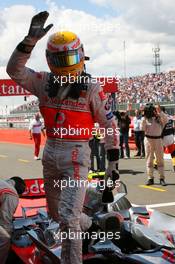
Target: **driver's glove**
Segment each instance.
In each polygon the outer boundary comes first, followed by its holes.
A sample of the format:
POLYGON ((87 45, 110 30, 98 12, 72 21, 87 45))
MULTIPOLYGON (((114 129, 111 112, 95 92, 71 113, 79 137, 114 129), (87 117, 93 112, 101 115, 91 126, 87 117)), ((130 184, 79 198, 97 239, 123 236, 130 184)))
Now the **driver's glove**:
POLYGON ((46 35, 49 30, 50 30, 53 25, 54 24, 50 24, 44 28, 44 25, 49 15, 50 14, 46 11, 39 13, 32 18, 28 34, 28 36, 36 40, 37 41, 39 40, 46 35))
POLYGON ((31 53, 31 52, 38 40, 39 40, 47 34, 47 33, 53 25, 54 24, 50 24, 44 28, 44 25, 49 15, 50 14, 46 11, 39 13, 32 18, 28 34, 24 39, 23 41, 18 44, 17 49, 19 51, 25 53, 31 53))

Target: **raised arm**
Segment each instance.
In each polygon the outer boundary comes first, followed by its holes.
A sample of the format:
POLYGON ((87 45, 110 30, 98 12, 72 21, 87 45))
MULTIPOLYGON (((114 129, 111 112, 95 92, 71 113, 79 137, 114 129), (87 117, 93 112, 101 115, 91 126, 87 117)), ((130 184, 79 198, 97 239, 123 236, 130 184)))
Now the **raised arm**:
POLYGON ((49 13, 45 11, 41 12, 33 17, 31 23, 28 33, 28 34, 24 39, 23 41, 18 44, 15 50, 11 56, 7 66, 6 70, 9 75, 14 81, 33 94, 37 96, 38 96, 39 91, 41 83, 43 79, 47 78, 46 74, 42 73, 35 72, 34 70, 29 68, 25 66, 27 62, 30 57, 31 53, 37 42, 38 41, 43 37, 44 37, 49 30, 53 25, 51 24, 44 28, 44 25, 49 15, 49 13))

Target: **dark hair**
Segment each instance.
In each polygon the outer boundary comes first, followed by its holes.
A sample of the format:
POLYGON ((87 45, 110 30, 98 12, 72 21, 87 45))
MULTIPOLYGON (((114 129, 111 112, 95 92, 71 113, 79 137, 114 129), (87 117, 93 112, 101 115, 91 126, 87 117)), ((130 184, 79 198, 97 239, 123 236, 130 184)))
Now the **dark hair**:
POLYGON ((25 181, 21 178, 17 176, 16 176, 9 178, 15 182, 15 186, 14 186, 16 190, 19 195, 23 193, 25 190, 26 186, 25 181))
MULTIPOLYGON (((69 92, 67 96, 68 97, 70 97, 74 99, 78 99, 82 90, 87 90, 87 79, 92 77, 91 76, 91 75, 85 72, 81 72, 83 73, 79 76, 81 77, 85 77, 79 80, 78 78, 76 79, 78 80, 71 84, 71 87, 69 92)), ((57 80, 56 82, 55 75, 52 73, 50 73, 50 75, 48 83, 48 87, 46 89, 47 93, 48 91, 48 96, 51 98, 56 97, 59 89, 60 89, 61 86, 59 82, 57 80)))
POLYGON ((151 103, 147 103, 144 109, 144 115, 147 119, 151 118, 155 116, 155 110, 156 110, 153 104, 151 103))
POLYGON ((120 112, 120 116, 125 116, 126 114, 126 112, 120 112))
POLYGON ((165 113, 166 110, 164 106, 161 106, 160 109, 165 113))
POLYGON ((141 114, 141 110, 139 109, 134 110, 139 112, 138 113, 140 116, 141 114))

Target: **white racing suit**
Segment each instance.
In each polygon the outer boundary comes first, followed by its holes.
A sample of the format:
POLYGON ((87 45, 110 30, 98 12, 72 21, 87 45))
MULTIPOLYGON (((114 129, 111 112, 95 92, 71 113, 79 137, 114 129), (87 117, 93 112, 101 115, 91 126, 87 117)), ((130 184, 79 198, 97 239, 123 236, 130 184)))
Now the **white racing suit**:
POLYGON ((154 166, 153 168, 154 155, 156 156, 157 164, 157 168, 159 173, 160 179, 164 179, 164 164, 163 157, 164 151, 163 147, 162 132, 163 128, 167 122, 168 120, 167 115, 162 112, 160 114, 160 122, 157 122, 155 116, 151 119, 147 119, 144 117, 141 122, 141 128, 145 133, 145 139, 144 139, 146 158, 146 167, 147 171, 148 179, 152 179, 153 178, 153 174, 154 166))
MULTIPOLYGON (((53 98, 49 98, 47 90, 50 74, 46 72, 36 72, 26 67, 25 65, 31 54, 21 52, 16 49, 10 59, 7 67, 7 71, 11 78, 20 85, 34 95, 38 97, 40 110, 44 118, 47 136, 47 141, 44 150, 42 161, 46 195, 49 212, 53 219, 61 223, 61 231, 65 233, 69 231, 76 234, 80 233, 80 216, 82 211, 86 187, 85 181, 87 180, 87 177, 90 158, 90 151, 88 143, 90 136, 87 131, 81 134, 78 130, 73 136, 71 130, 67 135, 65 132, 68 127, 75 128, 92 129, 94 122, 98 122, 100 126, 106 129, 111 129, 113 133, 106 134, 106 149, 119 149, 119 139, 116 121, 110 109, 106 110, 107 99, 98 83, 88 83, 86 91, 82 91, 78 99, 66 98, 60 100, 60 94, 53 98), (61 135, 62 127, 64 130, 65 135, 61 135)), ((62 252, 61 263, 68 264, 78 264, 82 263, 82 243, 81 239, 76 239, 68 237, 62 241, 62 252)), ((32 41, 28 38, 24 42, 32 46, 32 41)))
POLYGON ((10 249, 10 243, 12 227, 12 222, 13 216, 17 207, 18 203, 19 200, 18 195, 14 187, 14 182, 13 180, 3 181, 5 180, 0 180, 0 262, 1 264, 5 264, 9 249, 10 249))

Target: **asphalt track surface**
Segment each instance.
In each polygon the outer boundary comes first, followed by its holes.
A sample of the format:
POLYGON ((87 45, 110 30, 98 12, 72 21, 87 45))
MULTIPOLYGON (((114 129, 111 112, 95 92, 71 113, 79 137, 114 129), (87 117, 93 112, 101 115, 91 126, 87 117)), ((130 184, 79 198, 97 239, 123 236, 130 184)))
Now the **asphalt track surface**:
MULTIPOLYGON (((134 153, 132 150, 131 155, 131 159, 121 159, 119 164, 121 180, 127 185, 128 190, 128 194, 127 196, 131 203, 138 205, 147 205, 149 208, 161 211, 175 216, 175 174, 172 169, 171 160, 165 160, 165 171, 166 181, 168 185, 164 187, 159 185, 159 180, 157 171, 155 171, 155 186, 145 186, 146 177, 145 168, 145 159, 138 159, 134 158, 134 153)), ((33 144, 5 143, 0 143, 0 178, 6 179, 12 176, 20 176, 23 178, 42 178, 42 165, 41 160, 37 161, 33 159, 33 144)), ((41 147, 41 151, 40 156, 42 156, 43 147, 41 147)))

